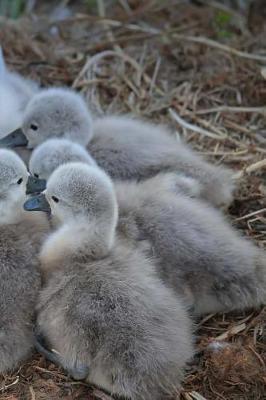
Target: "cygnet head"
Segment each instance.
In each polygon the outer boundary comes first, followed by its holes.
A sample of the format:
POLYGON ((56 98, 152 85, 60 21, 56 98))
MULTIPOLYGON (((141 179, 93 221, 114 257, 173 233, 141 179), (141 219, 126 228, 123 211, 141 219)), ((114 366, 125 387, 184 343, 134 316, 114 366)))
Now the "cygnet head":
POLYGON ((113 185, 110 178, 101 170, 97 167, 89 166, 83 163, 70 163, 61 166, 54 171, 47 183, 47 188, 45 192, 45 196, 50 205, 52 214, 56 216, 61 222, 66 222, 79 219, 88 221, 93 221, 97 220, 99 222, 108 218, 115 219, 115 224, 117 217, 117 204, 113 185))
POLYGON ((109 252, 113 245, 118 218, 118 209, 116 197, 111 179, 101 169, 82 163, 69 163, 61 166, 53 172, 47 183, 47 189, 40 195, 32 197, 24 203, 24 208, 28 211, 50 211, 54 221, 59 224, 59 228, 48 240, 44 246, 42 254, 53 254, 52 258, 60 253, 83 254, 98 258, 104 256, 109 252))
POLYGON ((72 142, 66 139, 50 139, 45 142, 36 148, 32 153, 31 157, 29 161, 29 169, 31 173, 34 177, 47 180, 53 172, 61 165, 71 162, 83 162, 89 165, 96 165, 96 163, 86 150, 81 145, 72 142))
POLYGON ((23 209, 23 204, 26 199, 26 185, 28 177, 28 173, 25 165, 18 155, 11 151, 4 149, 0 149, 0 224, 11 223, 16 222, 23 209))
POLYGON ((103 237, 109 248, 113 240, 118 218, 118 208, 114 188, 111 180, 106 173, 97 167, 91 166, 79 162, 77 163, 69 163, 61 166, 54 171, 47 183, 47 187, 43 194, 31 198, 24 204, 24 208, 28 211, 48 211, 47 205, 49 205, 52 216, 63 225, 71 227, 80 226, 84 232, 85 236, 94 231, 98 237, 103 237))
POLYGON ((82 145, 86 146, 92 137, 92 121, 90 113, 83 98, 77 93, 69 89, 52 88, 40 91, 31 99, 26 108, 23 119, 22 127, 11 133, 4 138, 0 140, 0 146, 12 147, 19 146, 26 146, 31 149, 36 147, 48 139, 53 138, 64 138, 69 139, 82 145))

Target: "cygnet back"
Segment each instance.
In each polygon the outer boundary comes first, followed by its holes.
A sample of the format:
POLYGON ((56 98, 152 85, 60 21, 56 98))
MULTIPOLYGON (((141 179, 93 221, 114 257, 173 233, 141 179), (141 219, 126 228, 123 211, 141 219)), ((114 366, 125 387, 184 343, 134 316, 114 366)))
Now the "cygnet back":
MULTIPOLYGON (((118 229, 125 235, 137 241, 148 240, 151 246, 151 254, 158 257, 159 261, 157 270, 161 278, 179 294, 183 293, 194 312, 199 314, 237 310, 253 307, 257 307, 266 302, 266 260, 265 253, 256 247, 251 241, 241 237, 237 231, 232 228, 219 211, 203 202, 186 197, 180 194, 175 194, 159 186, 158 176, 148 181, 140 183, 128 183, 126 190, 122 183, 116 185, 116 191, 119 207, 119 222, 118 229)), ((175 176, 168 176, 169 189, 174 186, 175 176)))

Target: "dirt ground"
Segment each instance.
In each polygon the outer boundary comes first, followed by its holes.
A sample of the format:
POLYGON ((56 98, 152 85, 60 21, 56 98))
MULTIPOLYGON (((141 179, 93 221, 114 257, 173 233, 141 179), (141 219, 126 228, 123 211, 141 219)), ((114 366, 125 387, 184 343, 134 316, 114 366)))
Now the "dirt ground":
MULTIPOLYGON (((261 13, 248 14, 245 9, 232 9, 229 2, 205 1, 191 3, 187 1, 154 1, 142 0, 90 1, 64 1, 64 7, 54 9, 59 1, 39 2, 32 12, 15 21, 0 17, 0 40, 9 67, 40 82, 42 86, 61 85, 72 86, 83 93, 94 113, 129 113, 169 125, 177 132, 197 151, 214 163, 227 165, 235 170, 238 188, 233 203, 228 212, 229 221, 245 235, 262 247, 266 244, 266 48, 266 30, 261 13)), ((188 368, 181 396, 182 400, 266 400, 266 308, 232 315, 210 315, 197 322, 196 331, 198 353, 188 368)), ((37 354, 13 374, 0 377, 0 400, 68 400, 111 399, 106 394, 83 383, 73 381, 60 370, 37 354)))

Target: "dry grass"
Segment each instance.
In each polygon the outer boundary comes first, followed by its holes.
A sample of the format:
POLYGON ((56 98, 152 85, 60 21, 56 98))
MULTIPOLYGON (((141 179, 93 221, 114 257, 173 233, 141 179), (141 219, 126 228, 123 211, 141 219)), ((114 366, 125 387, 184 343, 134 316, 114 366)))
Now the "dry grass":
MULTIPOLYGON (((192 147, 213 162, 226 164, 235 170, 239 185, 234 202, 229 211, 229 218, 236 227, 262 247, 266 244, 266 174, 265 170, 266 140, 266 92, 265 69, 266 61, 265 32, 252 35, 246 28, 246 17, 234 11, 221 11, 214 0, 209 6, 201 7, 192 6, 183 1, 161 1, 121 0, 114 2, 112 7, 105 9, 105 2, 98 0, 94 14, 89 15, 85 6, 74 5, 75 14, 66 20, 54 23, 48 20, 44 10, 39 10, 37 20, 25 18, 15 24, 9 21, 0 20, 0 37, 8 62, 15 70, 40 81, 44 85, 71 85, 83 92, 94 112, 100 114, 106 112, 129 113, 170 125, 188 141, 192 147)), ((182 398, 186 400, 237 400, 265 400, 266 370, 265 308, 241 314, 209 316, 199 322, 197 331, 198 353, 188 369, 182 398)), ((81 383, 73 382, 55 367, 37 355, 17 372, 0 379, 0 400, 28 399, 35 400, 108 398, 108 396, 81 383)))

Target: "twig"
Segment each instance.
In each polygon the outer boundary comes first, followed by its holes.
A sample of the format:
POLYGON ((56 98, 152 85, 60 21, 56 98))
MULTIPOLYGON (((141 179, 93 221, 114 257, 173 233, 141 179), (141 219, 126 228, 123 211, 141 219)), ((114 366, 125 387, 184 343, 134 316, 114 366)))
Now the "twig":
POLYGON ((266 107, 242 107, 218 106, 220 107, 208 108, 210 109, 198 110, 192 112, 195 114, 207 114, 219 112, 223 112, 242 113, 260 113, 264 115, 266 114, 266 107))
POLYGON ((245 173, 251 173, 258 170, 266 167, 266 159, 263 159, 263 160, 256 162, 243 169, 242 171, 238 171, 238 172, 234 174, 234 178, 237 179, 239 179, 243 177, 245 173))
POLYGON ((211 47, 216 48, 220 50, 234 55, 243 58, 258 61, 266 62, 266 56, 259 55, 257 54, 253 54, 238 50, 224 44, 215 41, 211 39, 199 36, 200 37, 192 36, 188 36, 180 34, 173 34, 172 37, 178 40, 180 40, 192 42, 202 44, 211 47))
POLYGON ((197 324, 197 328, 201 327, 203 325, 214 316, 216 315, 214 314, 210 314, 205 317, 197 324))
POLYGON ((159 57, 156 62, 156 63, 154 71, 150 84, 149 95, 151 95, 153 91, 153 87, 154 88, 158 73, 160 68, 161 62, 161 58, 159 57))
POLYGON ((98 399, 103 400, 112 400, 113 398, 108 395, 100 390, 98 389, 94 389, 92 394, 94 394, 92 395, 98 399))
POLYGON ((264 160, 259 161, 248 166, 245 170, 245 172, 250 173, 255 171, 259 169, 266 168, 266 159, 262 159, 264 160))
POLYGON ((205 156, 213 155, 216 156, 222 156, 226 157, 230 156, 237 157, 238 162, 240 159, 246 160, 246 157, 241 157, 241 156, 246 154, 250 151, 248 149, 244 149, 244 150, 226 151, 199 151, 198 153, 205 156))
POLYGON ((29 386, 29 390, 31 395, 31 400, 36 400, 36 396, 34 390, 32 386, 29 386))
POLYGON ((220 335, 215 338, 216 341, 224 340, 231 336, 233 336, 241 332, 246 328, 246 324, 244 323, 242 323, 234 326, 227 331, 220 335))
POLYGON ((169 112, 172 118, 180 125, 185 128, 200 134, 214 139, 221 140, 225 139, 226 137, 226 135, 218 135, 214 133, 202 128, 198 126, 187 122, 182 118, 171 108, 169 108, 169 112))
POLYGON ((245 126, 241 125, 240 124, 233 121, 229 119, 225 118, 223 120, 223 124, 239 132, 249 135, 254 135, 254 131, 253 131, 249 129, 245 126))
POLYGON ((207 399, 197 392, 195 391, 190 392, 189 395, 193 398, 191 399, 200 400, 207 400, 207 399))
POLYGON ((68 377, 63 374, 59 373, 60 372, 51 371, 47 369, 40 367, 36 365, 33 368, 41 372, 43 372, 49 374, 53 376, 56 376, 63 380, 68 381, 69 379, 68 377))
POLYGON ((252 212, 241 217, 235 219, 234 221, 239 221, 250 218, 251 217, 255 215, 256 215, 266 212, 266 208, 262 208, 262 209, 252 212))
POLYGON ((132 11, 129 5, 126 0, 118 0, 121 5, 126 12, 129 16, 132 14, 132 11))
POLYGON ((19 382, 19 376, 16 376, 16 378, 11 384, 5 385, 1 387, 0 388, 0 392, 3 392, 7 389, 15 385, 19 382))
POLYGON ((210 122, 195 116, 192 116, 192 118, 194 118, 196 122, 203 126, 205 128, 209 129, 220 136, 223 137, 226 135, 225 133, 220 130, 222 129, 215 127, 217 126, 213 126, 210 122))

